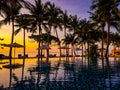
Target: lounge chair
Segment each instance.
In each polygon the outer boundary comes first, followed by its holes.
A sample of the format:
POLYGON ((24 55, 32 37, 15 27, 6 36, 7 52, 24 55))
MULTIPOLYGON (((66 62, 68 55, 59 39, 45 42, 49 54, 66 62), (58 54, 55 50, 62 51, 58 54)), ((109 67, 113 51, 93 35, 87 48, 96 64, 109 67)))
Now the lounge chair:
POLYGON ((67 55, 62 54, 61 57, 65 57, 67 55))
POLYGON ((18 54, 18 58, 28 58, 28 54, 27 54, 24 56, 23 56, 20 54, 18 54))
POLYGON ((3 59, 10 59, 12 57, 8 56, 2 56, 3 59))
POLYGON ((56 54, 50 54, 49 57, 56 57, 56 54))
POLYGON ((39 58, 45 57, 44 56, 44 54, 40 55, 35 55, 39 58))
POLYGON ((73 57, 73 55, 69 55, 69 57, 73 57))
POLYGON ((76 57, 80 57, 80 55, 76 55, 76 57))
POLYGON ((25 57, 28 58, 28 54, 25 54, 25 57))

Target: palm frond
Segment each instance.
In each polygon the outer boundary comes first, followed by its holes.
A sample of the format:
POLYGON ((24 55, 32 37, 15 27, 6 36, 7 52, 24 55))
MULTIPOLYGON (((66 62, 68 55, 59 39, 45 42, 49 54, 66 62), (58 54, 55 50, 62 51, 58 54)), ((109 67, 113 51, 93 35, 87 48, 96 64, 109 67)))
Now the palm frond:
POLYGON ((16 32, 13 34, 17 35, 21 30, 21 28, 18 29, 14 31, 16 32))
POLYGON ((0 27, 4 25, 7 25, 8 22, 11 22, 9 21, 10 19, 9 18, 5 18, 5 19, 0 21, 0 27))

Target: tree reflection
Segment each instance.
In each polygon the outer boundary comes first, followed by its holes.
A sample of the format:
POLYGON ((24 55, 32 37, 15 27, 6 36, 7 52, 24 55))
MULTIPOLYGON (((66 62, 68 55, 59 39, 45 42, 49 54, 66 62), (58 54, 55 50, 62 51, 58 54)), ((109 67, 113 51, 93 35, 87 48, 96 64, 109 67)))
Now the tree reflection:
POLYGON ((59 68, 61 64, 61 57, 60 57, 56 64, 53 68, 53 71, 55 71, 55 76, 53 78, 54 81, 58 80, 57 79, 59 68))
MULTIPOLYGON (((55 89, 60 90, 119 90, 119 79, 114 79, 118 77, 119 76, 114 76, 120 71, 116 69, 119 68, 119 60, 116 60, 116 64, 114 65, 113 65, 110 63, 105 63, 104 69, 104 73, 103 70, 102 65, 101 63, 101 68, 99 65, 100 60, 101 62, 102 63, 101 59, 90 59, 89 62, 89 67, 84 67, 83 68, 84 64, 87 66, 87 64, 85 63, 82 63, 82 57, 81 59, 77 57, 61 57, 63 58, 59 58, 54 64, 50 64, 53 63, 49 61, 49 57, 44 60, 43 58, 40 58, 36 65, 29 68, 28 71, 30 72, 30 76, 21 79, 17 77, 15 73, 11 72, 10 82, 10 86, 7 88, 6 89, 11 90, 28 90, 26 89, 33 90, 57 90, 55 89), (12 80, 14 80, 14 83, 12 83, 12 80), (113 80, 117 80, 117 84, 115 81, 113 80), (61 73, 61 77, 60 75, 61 73), (61 78, 62 77, 64 78, 61 78)), ((23 68, 22 66, 22 77, 24 77, 24 66, 23 68)), ((0 90, 5 89, 1 84, 0 90)), ((23 62, 24 64, 22 65, 25 65, 25 62, 23 62)), ((11 69, 12 71, 12 68, 11 69)))

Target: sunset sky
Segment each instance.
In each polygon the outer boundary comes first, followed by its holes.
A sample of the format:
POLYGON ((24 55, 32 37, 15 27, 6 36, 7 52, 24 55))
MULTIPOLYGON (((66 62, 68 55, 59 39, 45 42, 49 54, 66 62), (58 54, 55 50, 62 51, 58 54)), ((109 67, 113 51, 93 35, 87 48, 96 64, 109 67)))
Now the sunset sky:
MULTIPOLYGON (((76 15, 82 19, 84 18, 88 18, 89 16, 88 12, 86 11, 90 11, 90 7, 92 3, 92 0, 42 0, 43 4, 44 3, 47 1, 51 1, 49 2, 55 3, 56 6, 60 7, 63 11, 66 10, 67 10, 68 14, 76 15)), ((4 41, 0 41, 0 43, 10 43, 11 37, 11 29, 12 31, 11 25, 5 25, 1 27, 0 30, 0 37, 4 38, 4 41)), ((33 42, 33 40, 31 40, 27 38, 26 37, 26 42, 27 52, 36 52, 37 44, 36 42, 33 42)), ((14 42, 17 42, 23 45, 23 32, 20 33, 16 36, 15 37, 14 42)), ((5 53, 9 51, 7 47, 3 48, 5 49, 0 49, 0 52, 5 52, 5 53)), ((34 3, 34 0, 28 0, 29 2, 34 3)), ((26 11, 24 10, 21 12, 26 13, 26 11)), ((28 37, 30 34, 27 34, 28 37)), ((0 16, 0 20, 2 19, 0 16)), ((62 35, 64 34, 59 34, 62 35)), ((55 49, 56 51, 56 48, 55 49)), ((19 49, 18 50, 19 52, 19 49)))
MULTIPOLYGON (((79 16, 77 17, 84 18, 88 18, 89 14, 86 12, 89 11, 89 8, 91 4, 91 0, 42 0, 43 4, 44 3, 47 1, 51 1, 49 2, 55 3, 55 5, 59 7, 63 10, 67 10, 68 14, 77 15, 79 16)), ((11 38, 11 29, 12 31, 11 25, 5 25, 1 27, 0 30, 0 37, 4 38, 4 41, 0 41, 0 43, 10 43, 11 41, 10 42, 11 38)), ((31 40, 27 38, 26 40, 27 48, 27 52, 36 52, 37 44, 38 43, 34 42, 31 40)), ((23 37, 22 32, 23 34, 22 30, 21 33, 20 33, 16 36, 15 37, 14 42, 17 42, 23 45, 23 39, 22 41, 23 37)), ((4 49, 0 49, 0 52, 5 53, 7 52, 8 55, 9 49, 8 51, 8 47, 4 47, 4 49)), ((34 0, 27 0, 30 1, 32 3, 34 3, 34 0)), ((22 50, 21 49, 17 49, 18 52, 22 50)), ((0 16, 0 20, 2 19, 0 16)), ((28 36, 31 34, 27 34, 28 36)), ((25 12, 24 10, 23 12, 25 12)))
MULTIPOLYGON (((43 4, 44 3, 48 1, 53 2, 51 3, 55 3, 55 5, 59 7, 63 10, 67 10, 68 13, 73 15, 77 15, 82 18, 88 18, 89 14, 86 12, 90 10, 90 7, 92 3, 92 0, 42 0, 43 4)), ((34 3, 34 0, 27 0, 29 1, 33 3, 34 3)))

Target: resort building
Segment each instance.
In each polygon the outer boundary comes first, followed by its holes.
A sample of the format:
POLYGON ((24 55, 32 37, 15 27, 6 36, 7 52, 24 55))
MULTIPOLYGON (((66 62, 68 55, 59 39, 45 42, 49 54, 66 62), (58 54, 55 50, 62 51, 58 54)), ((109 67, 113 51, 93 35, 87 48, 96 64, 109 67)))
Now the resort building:
POLYGON ((116 49, 118 50, 112 50, 111 55, 111 56, 115 56, 113 55, 118 56, 120 55, 120 49, 116 49))

